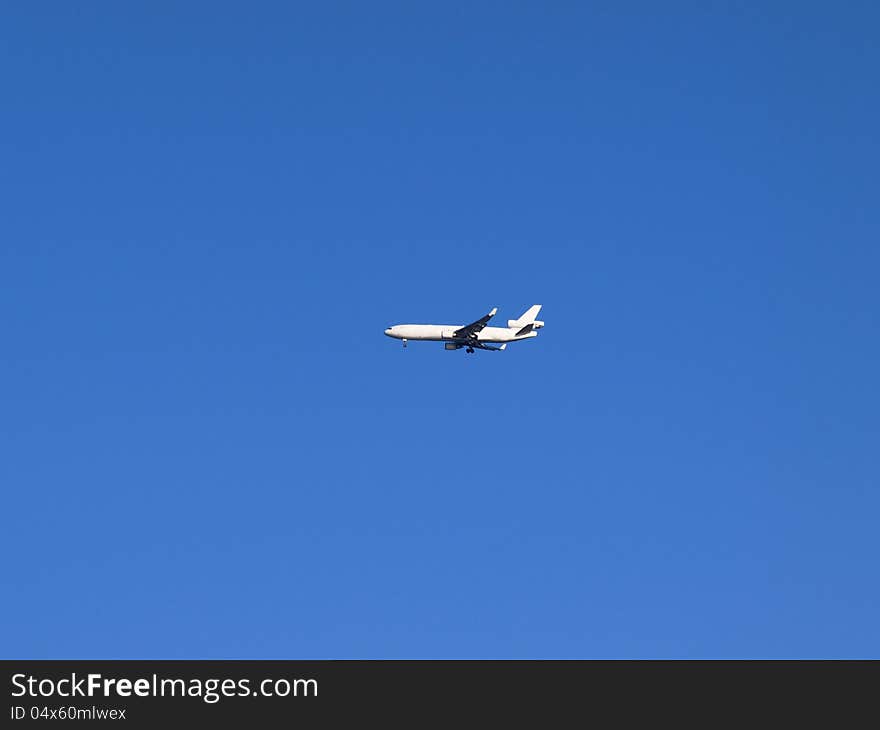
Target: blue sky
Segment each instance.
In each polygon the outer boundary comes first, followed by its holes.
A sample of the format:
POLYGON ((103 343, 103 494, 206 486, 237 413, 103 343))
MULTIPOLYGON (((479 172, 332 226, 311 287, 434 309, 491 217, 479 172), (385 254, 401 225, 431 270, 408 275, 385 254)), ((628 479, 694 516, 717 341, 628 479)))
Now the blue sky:
POLYGON ((880 257, 877 7, 871 3, 237 3, 186 3, 21 3, 2 9, 0 285, 0 477, 3 505, 0 653, 9 658, 620 657, 880 657, 878 497, 880 257), (497 305, 504 320, 539 301, 546 326, 537 340, 471 356, 428 342, 403 349, 382 330, 399 322, 468 322, 497 305))

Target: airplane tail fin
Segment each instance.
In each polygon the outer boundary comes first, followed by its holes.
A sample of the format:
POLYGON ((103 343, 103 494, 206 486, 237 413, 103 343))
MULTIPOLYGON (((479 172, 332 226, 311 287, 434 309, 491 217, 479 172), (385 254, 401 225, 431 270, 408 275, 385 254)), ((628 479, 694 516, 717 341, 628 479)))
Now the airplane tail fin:
POLYGON ((508 328, 522 328, 534 323, 542 305, 536 304, 529 308, 525 313, 515 320, 508 320, 508 328))

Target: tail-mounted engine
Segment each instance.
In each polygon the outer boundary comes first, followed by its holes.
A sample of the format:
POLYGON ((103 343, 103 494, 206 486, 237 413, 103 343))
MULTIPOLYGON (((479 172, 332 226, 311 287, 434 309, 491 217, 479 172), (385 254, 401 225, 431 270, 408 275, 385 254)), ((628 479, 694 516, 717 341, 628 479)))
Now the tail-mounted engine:
POLYGON ((517 335, 523 335, 538 330, 544 326, 544 321, 536 320, 532 322, 523 324, 517 320, 508 320, 508 328, 520 328, 517 333, 517 335))

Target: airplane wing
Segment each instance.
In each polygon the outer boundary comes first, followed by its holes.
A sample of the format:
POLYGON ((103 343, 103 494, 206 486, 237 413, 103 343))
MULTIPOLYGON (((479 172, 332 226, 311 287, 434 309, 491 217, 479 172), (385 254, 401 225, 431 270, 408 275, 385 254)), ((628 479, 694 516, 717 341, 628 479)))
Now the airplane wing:
POLYGON ((475 339, 477 334, 486 326, 488 322, 497 312, 497 308, 493 308, 489 313, 480 319, 457 330, 453 334, 455 338, 468 339, 475 339))

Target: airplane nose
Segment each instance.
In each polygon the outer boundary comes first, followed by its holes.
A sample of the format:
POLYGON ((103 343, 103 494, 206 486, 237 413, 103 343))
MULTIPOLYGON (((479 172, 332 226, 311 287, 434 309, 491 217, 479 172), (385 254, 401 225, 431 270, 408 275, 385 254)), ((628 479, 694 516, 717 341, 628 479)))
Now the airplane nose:
POLYGON ((389 335, 389 337, 392 333, 392 328, 389 327, 384 330, 384 334, 389 335))

